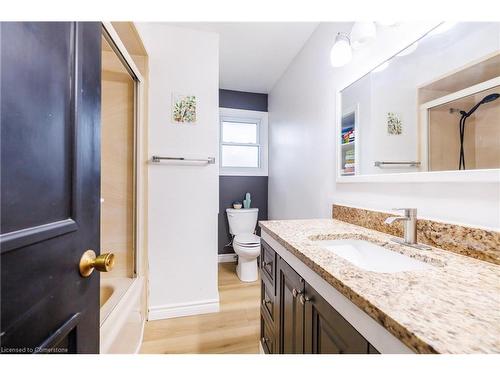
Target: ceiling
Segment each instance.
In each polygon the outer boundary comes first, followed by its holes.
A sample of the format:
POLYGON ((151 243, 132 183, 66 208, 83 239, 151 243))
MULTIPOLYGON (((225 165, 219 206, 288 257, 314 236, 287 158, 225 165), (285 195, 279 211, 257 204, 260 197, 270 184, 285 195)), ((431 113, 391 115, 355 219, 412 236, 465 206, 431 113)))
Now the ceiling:
POLYGON ((233 22, 217 23, 204 22, 202 23, 175 23, 175 26, 187 27, 206 31, 217 32, 220 36, 220 88, 241 91, 261 93, 268 93, 284 72, 318 25, 318 23, 306 22, 233 22))

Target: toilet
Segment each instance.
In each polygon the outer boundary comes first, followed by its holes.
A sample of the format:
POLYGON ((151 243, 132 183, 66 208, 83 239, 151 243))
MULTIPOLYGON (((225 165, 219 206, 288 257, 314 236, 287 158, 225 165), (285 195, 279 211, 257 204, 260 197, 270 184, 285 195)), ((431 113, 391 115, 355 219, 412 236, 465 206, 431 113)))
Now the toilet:
POLYGON ((258 271, 257 258, 260 253, 260 237, 254 234, 258 216, 258 208, 240 209, 232 209, 228 208, 226 211, 228 218, 230 232, 233 236, 233 247, 235 252, 238 256, 238 262, 236 270, 238 278, 244 282, 252 282, 257 280, 258 276, 258 271))

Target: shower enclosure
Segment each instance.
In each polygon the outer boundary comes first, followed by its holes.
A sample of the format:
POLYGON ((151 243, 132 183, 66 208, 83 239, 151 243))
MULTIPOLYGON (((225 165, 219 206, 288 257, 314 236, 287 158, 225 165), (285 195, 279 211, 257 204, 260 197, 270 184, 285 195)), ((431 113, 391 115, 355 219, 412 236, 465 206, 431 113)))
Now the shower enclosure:
POLYGON ((141 123, 139 115, 142 92, 142 76, 113 25, 104 23, 102 34, 101 99, 101 229, 100 237, 101 251, 113 252, 115 256, 115 265, 112 271, 101 275, 100 310, 100 353, 133 353, 138 351, 140 347, 145 317, 145 297, 143 277, 144 273, 141 266, 142 254, 139 250, 143 248, 140 228, 141 216, 140 194, 142 182, 140 178, 141 140, 141 123))

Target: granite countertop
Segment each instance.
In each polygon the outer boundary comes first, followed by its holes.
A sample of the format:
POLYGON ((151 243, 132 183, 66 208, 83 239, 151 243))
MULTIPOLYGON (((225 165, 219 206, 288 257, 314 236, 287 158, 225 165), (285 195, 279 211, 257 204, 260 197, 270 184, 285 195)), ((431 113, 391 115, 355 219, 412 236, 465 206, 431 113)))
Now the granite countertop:
POLYGON ((339 291, 413 350, 420 353, 500 353, 500 266, 437 248, 422 250, 390 242, 390 235, 332 219, 261 221, 260 225, 263 230, 339 291), (315 240, 348 238, 364 239, 433 265, 431 269, 394 273, 379 273, 364 270, 321 247, 315 240))

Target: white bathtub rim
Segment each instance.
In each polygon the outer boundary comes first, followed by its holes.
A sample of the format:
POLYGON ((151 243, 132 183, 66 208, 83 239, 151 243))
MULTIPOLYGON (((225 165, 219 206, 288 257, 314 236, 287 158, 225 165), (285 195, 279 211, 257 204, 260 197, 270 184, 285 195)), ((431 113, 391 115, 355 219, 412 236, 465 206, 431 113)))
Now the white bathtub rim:
POLYGON ((142 303, 143 281, 143 277, 138 277, 134 279, 128 279, 133 281, 132 282, 126 291, 103 323, 100 328, 100 354, 116 353, 112 349, 117 340, 121 330, 123 329, 127 320, 133 312, 135 306, 139 311, 140 321, 140 331, 135 344, 134 349, 122 354, 133 354, 139 351, 142 344, 144 331, 145 317, 141 307, 142 303))
POLYGON ((137 344, 134 354, 139 354, 141 349, 144 335, 145 323, 146 319, 143 317, 141 325, 140 335, 140 339, 137 344))
POLYGON ((101 283, 100 287, 111 287, 113 290, 111 295, 108 299, 100 309, 100 327, 104 324, 106 320, 112 313, 134 283, 136 278, 115 277, 117 278, 101 278, 101 283))

